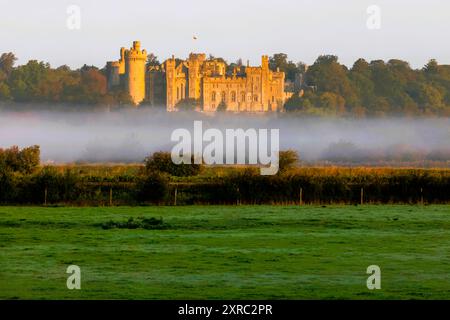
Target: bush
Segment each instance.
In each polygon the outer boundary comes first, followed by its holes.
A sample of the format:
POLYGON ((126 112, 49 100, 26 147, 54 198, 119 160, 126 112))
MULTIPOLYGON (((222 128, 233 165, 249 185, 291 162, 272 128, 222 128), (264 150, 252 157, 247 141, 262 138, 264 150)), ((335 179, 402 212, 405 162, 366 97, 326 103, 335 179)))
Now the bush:
POLYGON ((139 202, 143 202, 160 203, 165 201, 168 195, 169 191, 169 187, 168 178, 164 174, 158 173, 153 173, 139 179, 136 186, 136 200, 139 202))
POLYGON ((147 171, 151 173, 156 172, 162 172, 167 173, 173 176, 183 177, 190 176, 194 176, 199 174, 201 170, 201 165, 193 164, 193 158, 192 156, 191 162, 192 164, 176 164, 172 161, 170 152, 156 152, 151 156, 147 157, 145 160, 145 164, 147 171))
POLYGON ((6 149, 0 149, 0 170, 10 170, 18 172, 27 173, 32 173, 38 166, 40 162, 40 147, 35 145, 30 147, 24 148, 21 150, 16 146, 6 149))
POLYGON ((298 164, 299 160, 299 157, 297 152, 293 150, 289 150, 285 151, 280 151, 279 154, 279 172, 283 172, 288 170, 294 167, 298 164))
POLYGON ((16 181, 14 174, 9 170, 5 170, 0 168, 0 203, 8 203, 13 202, 16 195, 17 190, 16 181))

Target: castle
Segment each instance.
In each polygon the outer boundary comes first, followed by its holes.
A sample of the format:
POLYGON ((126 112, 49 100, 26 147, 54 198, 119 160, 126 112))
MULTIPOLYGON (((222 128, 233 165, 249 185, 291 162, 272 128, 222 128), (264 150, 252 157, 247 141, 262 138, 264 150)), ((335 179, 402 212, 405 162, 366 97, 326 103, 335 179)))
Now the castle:
POLYGON ((230 70, 222 59, 207 59, 205 54, 190 54, 187 60, 175 59, 173 56, 160 65, 147 65, 147 51, 141 49, 139 41, 135 41, 130 49, 120 48, 120 60, 107 63, 108 90, 119 87, 128 92, 134 104, 138 105, 144 101, 154 105, 165 105, 168 111, 176 111, 183 102, 189 101, 194 102, 200 111, 211 112, 220 109, 235 112, 265 112, 281 110, 289 94, 285 90, 285 76, 284 72, 269 70, 269 56, 262 56, 261 66, 257 67, 243 66, 235 66, 230 70))

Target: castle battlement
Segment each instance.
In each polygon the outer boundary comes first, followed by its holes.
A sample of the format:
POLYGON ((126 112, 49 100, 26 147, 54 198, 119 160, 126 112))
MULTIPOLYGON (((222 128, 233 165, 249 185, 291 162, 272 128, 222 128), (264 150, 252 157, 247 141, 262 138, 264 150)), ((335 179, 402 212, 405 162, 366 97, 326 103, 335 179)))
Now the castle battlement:
POLYGON ((238 76, 224 76, 220 77, 205 77, 203 78, 204 80, 205 81, 213 83, 218 83, 227 82, 240 83, 240 82, 244 83, 248 80, 244 77, 238 76))
POLYGON ((134 41, 133 43, 133 47, 132 47, 129 49, 124 51, 125 60, 126 59, 135 59, 142 60, 142 59, 146 60, 147 58, 147 51, 145 50, 140 50, 140 42, 138 41, 134 41))
POLYGON ((137 105, 147 98, 150 103, 165 103, 168 111, 176 111, 179 103, 185 100, 201 101, 201 110, 206 112, 215 111, 220 105, 230 111, 263 112, 279 110, 283 105, 285 100, 284 84, 285 74, 282 72, 269 70, 269 56, 263 55, 261 59, 261 66, 235 67, 232 71, 224 60, 218 59, 208 59, 204 53, 190 53, 188 58, 184 60, 178 60, 173 56, 165 61, 160 67, 152 66, 146 68, 147 50, 142 50, 140 41, 135 41, 130 49, 120 48, 120 61, 111 61, 107 63, 108 75, 108 87, 112 87, 120 83, 129 94, 133 102, 137 105))

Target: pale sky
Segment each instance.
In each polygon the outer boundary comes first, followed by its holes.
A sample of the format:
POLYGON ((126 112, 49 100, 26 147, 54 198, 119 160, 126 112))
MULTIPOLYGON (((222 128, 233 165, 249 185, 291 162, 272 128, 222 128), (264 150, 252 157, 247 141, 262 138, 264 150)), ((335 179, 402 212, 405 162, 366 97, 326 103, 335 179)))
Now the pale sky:
POLYGON ((413 67, 421 67, 431 58, 435 58, 441 63, 450 65, 450 0, 444 0, 237 0, 95 0, 42 0, 38 1, 12 0, 0 0, 0 53, 12 51, 18 56, 20 65, 32 58, 48 62, 54 67, 65 64, 75 68, 87 64, 103 67, 106 61, 118 59, 120 46, 130 47, 133 40, 140 40, 143 48, 155 53, 162 61, 173 55, 184 59, 191 52, 203 52, 223 57, 230 62, 238 59, 249 60, 252 65, 259 65, 261 54, 286 53, 294 62, 301 61, 311 65, 319 54, 337 54, 341 62, 350 66, 360 56, 368 60, 397 58, 409 61, 413 67), (67 27, 68 5, 77 5, 81 11, 81 30, 71 30, 67 27), (377 5, 381 10, 380 29, 370 30, 366 23, 370 15, 366 12, 369 5, 377 5), (192 40, 194 35, 198 37, 197 41, 192 40))

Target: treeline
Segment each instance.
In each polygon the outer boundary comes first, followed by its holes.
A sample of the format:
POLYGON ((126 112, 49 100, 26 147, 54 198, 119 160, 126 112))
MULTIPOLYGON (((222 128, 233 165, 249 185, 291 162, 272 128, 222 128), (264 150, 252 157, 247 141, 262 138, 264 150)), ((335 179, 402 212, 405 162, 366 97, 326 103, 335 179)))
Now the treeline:
POLYGON ((119 90, 108 92, 107 87, 107 81, 104 68, 101 70, 93 66, 89 66, 85 65, 79 69, 75 70, 71 70, 68 66, 61 66, 57 68, 53 68, 47 63, 31 60, 26 64, 15 67, 14 65, 17 59, 13 53, 3 53, 0 57, 0 101, 7 102, 42 104, 75 104, 79 106, 86 105, 90 106, 95 105, 113 105, 117 106, 130 104, 130 98, 128 94, 123 91, 119 90))
MULTIPOLYGON (((350 69, 338 62, 338 56, 326 55, 318 58, 312 66, 306 68, 301 63, 297 67, 301 90, 296 92, 285 104, 286 111, 311 116, 348 116, 361 118, 370 117, 397 116, 401 115, 414 117, 419 116, 450 116, 450 65, 439 65, 436 60, 431 60, 421 69, 412 69, 407 61, 393 59, 386 62, 379 60, 368 62, 363 59, 357 60, 350 69)), ((296 65, 292 63, 280 63, 286 69, 292 70, 296 65)))
MULTIPOLYGON (((312 66, 308 67, 303 63, 295 63, 289 60, 287 54, 279 53, 270 57, 269 64, 271 69, 285 72, 289 90, 293 91, 293 95, 284 105, 285 111, 310 116, 345 117, 377 117, 402 115, 415 117, 420 116, 450 116, 450 65, 438 65, 437 60, 430 60, 422 69, 412 69, 407 61, 393 59, 388 61, 376 60, 369 62, 363 59, 357 60, 350 69, 339 63, 337 55, 321 55, 312 66)), ((0 57, 0 102, 62 104, 122 106, 130 104, 130 96, 120 88, 108 92, 105 68, 101 69, 85 65, 81 69, 71 70, 67 65, 52 69, 48 63, 30 60, 27 64, 15 67, 16 56, 12 53, 3 53, 0 57)), ((150 54, 148 60, 148 65, 156 65, 160 64, 156 57, 150 54)), ((229 71, 236 66, 242 66, 242 58, 234 63, 227 64, 229 71)))
POLYGON ((59 204, 82 205, 141 205, 146 204, 169 205, 216 204, 229 205, 252 204, 325 204, 337 203, 348 204, 373 203, 409 203, 413 204, 450 203, 450 173, 449 169, 388 169, 366 168, 300 168, 295 165, 297 158, 291 151, 283 155, 281 171, 275 176, 261 176, 257 168, 207 168, 196 167, 179 169, 165 163, 166 156, 160 153, 146 159, 146 165, 131 174, 126 171, 112 175, 108 173, 96 175, 87 174, 77 167, 69 168, 60 168, 52 166, 41 167, 35 166, 30 170, 29 163, 24 168, 11 165, 2 164, 0 168, 0 204, 23 204, 46 205, 59 204))

